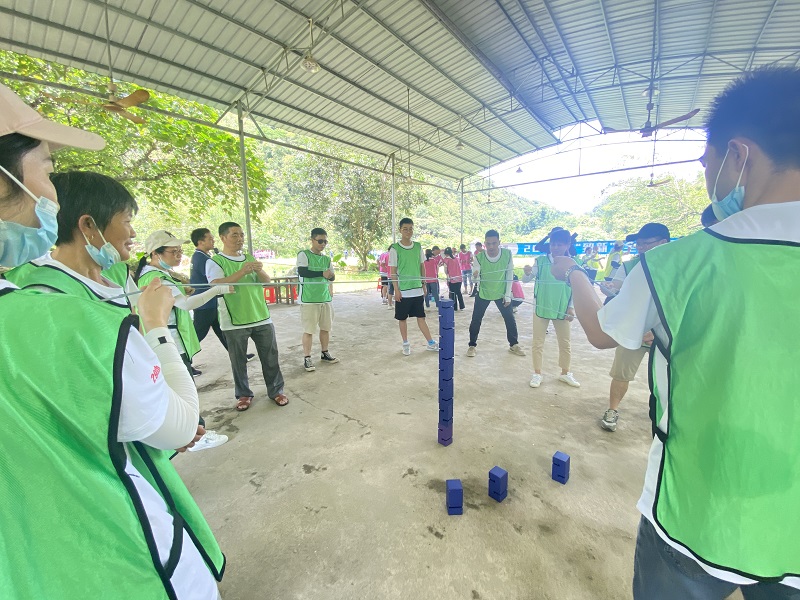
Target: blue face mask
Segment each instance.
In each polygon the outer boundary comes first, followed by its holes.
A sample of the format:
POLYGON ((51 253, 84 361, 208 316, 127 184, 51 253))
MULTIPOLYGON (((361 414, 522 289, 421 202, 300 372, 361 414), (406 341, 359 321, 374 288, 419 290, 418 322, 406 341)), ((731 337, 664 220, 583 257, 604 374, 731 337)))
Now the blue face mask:
POLYGON ((159 266, 163 269, 167 271, 171 270, 173 268, 162 260, 160 258, 159 260, 159 266))
POLYGON ((98 227, 98 232, 104 244, 98 248, 91 244, 85 233, 83 234, 86 241, 85 248, 92 259, 104 270, 109 268, 115 264, 121 261, 121 256, 115 247, 106 241, 102 233, 98 227))
POLYGON ((740 185, 746 163, 749 156, 749 146, 742 144, 746 150, 746 157, 736 185, 722 200, 717 200, 716 195, 716 188, 721 172, 730 149, 726 153, 717 176, 711 198, 712 209, 717 219, 721 221, 730 216, 743 210, 743 206, 745 191, 745 187, 740 185))
POLYGON ((36 202, 35 213, 41 225, 37 228, 25 226, 18 223, 0 220, 0 266, 11 268, 24 264, 47 253, 56 241, 58 232, 57 215, 59 208, 57 204, 51 200, 44 197, 37 198, 15 177, 6 169, 0 165, 1 169, 15 182, 36 202))

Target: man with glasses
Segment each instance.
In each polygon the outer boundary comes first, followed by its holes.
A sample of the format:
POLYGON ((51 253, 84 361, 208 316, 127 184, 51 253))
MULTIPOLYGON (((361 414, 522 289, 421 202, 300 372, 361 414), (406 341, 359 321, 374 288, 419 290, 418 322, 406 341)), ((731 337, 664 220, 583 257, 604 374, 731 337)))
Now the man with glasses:
POLYGON ((219 226, 218 232, 223 245, 222 252, 212 257, 206 264, 206 276, 211 284, 238 284, 233 294, 226 294, 218 304, 219 319, 227 341, 235 386, 236 410, 246 411, 255 397, 249 386, 246 351, 248 340, 252 339, 256 347, 269 397, 279 406, 288 405, 288 398, 284 393, 284 379, 280 368, 277 343, 269 309, 265 301, 261 284, 269 283, 270 279, 262 264, 251 255, 243 252, 244 233, 239 223, 225 222, 219 226))
MULTIPOLYGON (((614 361, 609 374, 613 378, 610 386, 609 407, 605 412, 600 422, 602 428, 612 432, 616 430, 619 415, 618 408, 628 389, 630 382, 634 380, 643 357, 649 352, 654 335, 649 331, 644 337, 642 346, 633 351, 622 346, 616 346, 614 361)), ((670 242, 670 231, 665 225, 658 223, 647 223, 635 234, 626 236, 626 242, 635 242, 638 254, 633 259, 622 262, 621 267, 617 271, 610 285, 616 295, 622 287, 624 280, 634 267, 640 262, 641 256, 654 247, 670 242)))
POLYGON ((334 314, 329 282, 334 281, 335 277, 330 257, 323 254, 328 243, 326 230, 314 227, 311 231, 311 248, 298 253, 296 264, 300 283, 301 324, 303 328, 302 344, 304 353, 304 369, 308 372, 316 371, 311 356, 313 336, 318 330, 321 349, 321 362, 331 364, 339 363, 339 359, 330 355, 328 348, 334 314))

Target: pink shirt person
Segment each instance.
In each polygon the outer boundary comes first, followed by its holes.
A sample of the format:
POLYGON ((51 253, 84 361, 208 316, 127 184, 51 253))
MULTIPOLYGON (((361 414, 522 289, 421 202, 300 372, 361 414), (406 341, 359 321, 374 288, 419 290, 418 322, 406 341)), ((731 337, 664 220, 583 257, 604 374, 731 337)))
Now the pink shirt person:
POLYGON ((454 283, 458 282, 462 282, 461 265, 458 259, 446 257, 444 261, 449 282, 454 283))

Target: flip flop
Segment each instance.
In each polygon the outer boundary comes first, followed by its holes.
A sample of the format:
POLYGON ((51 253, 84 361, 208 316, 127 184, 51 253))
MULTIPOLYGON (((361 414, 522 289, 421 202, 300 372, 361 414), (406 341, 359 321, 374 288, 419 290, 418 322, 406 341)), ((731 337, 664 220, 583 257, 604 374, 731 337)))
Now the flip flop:
POLYGON ((240 397, 237 402, 235 407, 237 411, 242 412, 246 410, 250 407, 253 397, 240 397))

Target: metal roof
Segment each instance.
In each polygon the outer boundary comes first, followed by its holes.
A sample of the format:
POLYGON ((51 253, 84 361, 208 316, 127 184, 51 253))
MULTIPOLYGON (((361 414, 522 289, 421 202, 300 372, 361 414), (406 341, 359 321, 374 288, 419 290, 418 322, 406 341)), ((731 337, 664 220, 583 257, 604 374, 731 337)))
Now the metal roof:
MULTIPOLYGON (((603 128, 625 129, 642 127, 647 117, 648 87, 654 81, 654 123, 706 107, 726 83, 748 69, 770 63, 796 65, 800 62, 800 2, 793 0, 107 0, 110 47, 115 75, 152 90, 166 92, 226 110, 240 100, 256 122, 339 144, 371 155, 394 156, 402 166, 410 154, 414 169, 457 180, 515 156, 558 143, 559 130, 574 123, 598 119, 603 128), (299 65, 310 45, 309 18, 314 28, 312 54, 322 69, 312 75, 299 65)), ((107 71, 105 0, 1 0, 0 47, 102 73, 107 71)), ((699 126, 704 112, 679 126, 699 126)))

